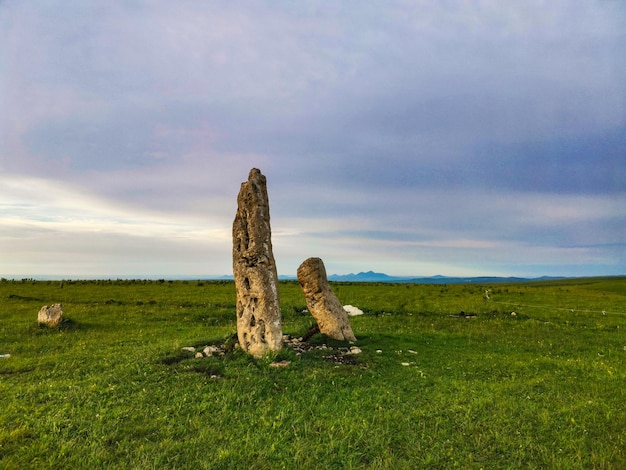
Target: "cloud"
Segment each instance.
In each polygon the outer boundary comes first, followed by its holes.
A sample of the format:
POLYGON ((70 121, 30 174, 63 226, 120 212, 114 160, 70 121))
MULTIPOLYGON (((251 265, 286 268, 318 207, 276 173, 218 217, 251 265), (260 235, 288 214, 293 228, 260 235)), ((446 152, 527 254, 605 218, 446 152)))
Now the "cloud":
MULTIPOLYGON (((315 216, 278 218, 273 225, 284 228, 287 223, 293 224, 286 228, 289 237, 279 238, 275 245, 289 247, 290 255, 295 257, 298 251, 325 253, 328 259, 349 259, 362 265, 376 263, 378 256, 384 258, 403 274, 424 273, 425 266, 440 264, 455 265, 465 273, 483 271, 511 274, 539 274, 532 265, 540 264, 544 271, 551 262, 559 266, 593 263, 619 268, 625 246, 623 234, 626 229, 626 197, 572 195, 555 195, 548 193, 504 193, 488 191, 437 190, 420 191, 398 190, 381 199, 375 191, 361 195, 361 201, 347 208, 335 192, 322 203, 334 209, 320 209, 319 214, 325 214, 324 220, 315 216)), ((340 271, 333 261, 328 261, 329 270, 340 271)), ((436 269, 429 274, 438 274, 436 269)))
POLYGON ((44 179, 3 176, 0 180, 0 192, 3 202, 0 206, 0 238, 4 253, 3 267, 7 273, 36 273, 44 275, 61 275, 68 273, 87 275, 102 273, 109 275, 192 274, 222 274, 229 262, 230 228, 223 220, 195 217, 185 214, 181 216, 173 212, 158 212, 132 206, 112 203, 82 189, 44 179))
POLYGON ((276 244, 286 270, 294 271, 305 252, 318 252, 335 272, 377 269, 394 273, 451 272, 583 271, 585 265, 594 272, 623 270, 623 204, 626 191, 626 63, 622 58, 626 42, 623 26, 626 10, 617 2, 530 1, 525 3, 392 1, 382 5, 352 1, 330 4, 317 1, 206 3, 185 0, 178 2, 21 2, 10 0, 0 3, 0 165, 6 251, 45 254, 19 237, 24 232, 41 247, 61 234, 68 240, 65 252, 111 267, 141 263, 163 273, 173 266, 167 259, 180 258, 176 270, 202 270, 190 254, 196 248, 219 260, 214 269, 230 272, 228 240, 213 233, 229 234, 239 185, 251 167, 260 167, 268 179, 276 244), (119 263, 107 263, 103 251, 118 257, 119 263), (77 242, 87 232, 94 244, 77 242), (126 252, 117 245, 138 247, 126 252))
MULTIPOLYGON (((293 215, 279 188, 273 188, 270 181, 274 250, 281 273, 292 274, 302 260, 309 256, 320 256, 327 260, 331 272, 357 271, 379 263, 395 268, 397 274, 435 274, 442 271, 436 267, 451 266, 455 274, 477 274, 487 266, 490 272, 508 274, 537 273, 529 265, 540 259, 545 263, 574 264, 585 262, 607 265, 619 260, 624 248, 623 240, 626 200, 595 196, 557 196, 546 194, 511 194, 507 197, 489 192, 470 193, 425 191, 419 194, 398 191, 393 199, 393 210, 374 193, 365 193, 359 201, 336 193, 321 199, 320 204, 339 205, 332 210, 324 209, 298 217, 293 215), (608 255, 612 252, 617 256, 612 262, 608 255)), ((47 180, 10 176, 1 179, 2 212, 0 237, 6 252, 5 270, 26 266, 42 274, 60 273, 64 270, 88 276, 95 265, 109 275, 138 275, 150 272, 205 275, 230 273, 231 228, 232 214, 210 211, 206 214, 190 211, 179 214, 171 208, 159 211, 113 202, 78 188, 47 180)))

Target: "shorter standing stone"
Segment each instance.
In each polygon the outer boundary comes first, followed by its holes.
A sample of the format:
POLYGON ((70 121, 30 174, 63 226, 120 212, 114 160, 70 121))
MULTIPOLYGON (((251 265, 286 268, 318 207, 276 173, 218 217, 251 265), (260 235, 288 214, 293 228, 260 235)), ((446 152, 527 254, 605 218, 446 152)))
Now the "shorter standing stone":
POLYGON ((297 271, 298 280, 305 296, 308 310, 317 321, 321 333, 338 340, 356 341, 346 313, 338 299, 332 291, 328 282, 325 268, 323 262, 320 258, 309 258, 302 263, 297 271))
POLYGON ((38 321, 39 325, 42 325, 50 328, 54 328, 59 326, 62 321, 64 312, 61 304, 54 304, 50 306, 43 306, 38 313, 38 321))

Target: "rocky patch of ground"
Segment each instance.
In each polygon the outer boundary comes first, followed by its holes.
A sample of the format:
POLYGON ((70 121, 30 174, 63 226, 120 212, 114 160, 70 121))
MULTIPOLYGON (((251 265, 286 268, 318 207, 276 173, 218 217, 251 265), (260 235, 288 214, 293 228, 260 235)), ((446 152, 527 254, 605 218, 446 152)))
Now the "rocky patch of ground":
MULTIPOLYGON (((314 330, 301 337, 296 337, 289 335, 283 335, 283 342, 284 348, 292 350, 296 356, 311 353, 316 353, 328 362, 347 365, 354 365, 358 363, 358 356, 363 352, 360 348, 354 345, 348 344, 344 346, 330 345, 316 341, 307 341, 318 332, 314 330)), ((231 338, 222 343, 197 346, 188 346, 182 347, 178 353, 174 355, 170 355, 162 360, 162 363, 169 365, 174 365, 185 360, 195 359, 200 361, 204 358, 211 357, 222 357, 226 356, 234 350, 240 348, 239 344, 231 338)), ((284 360, 277 360, 270 364, 271 367, 288 367, 292 362, 284 360)))

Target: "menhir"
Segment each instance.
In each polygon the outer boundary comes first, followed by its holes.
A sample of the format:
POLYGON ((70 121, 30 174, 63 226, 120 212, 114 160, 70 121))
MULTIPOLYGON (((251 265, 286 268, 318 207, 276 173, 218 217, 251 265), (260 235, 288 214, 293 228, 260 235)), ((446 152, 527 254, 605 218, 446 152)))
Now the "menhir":
POLYGON ((248 181, 241 184, 237 200, 238 206, 233 226, 233 269, 237 295, 237 331, 240 347, 251 355, 259 357, 268 351, 280 350, 282 346, 282 334, 281 315, 279 303, 277 271, 272 251, 269 205, 265 176, 258 169, 254 168, 249 171, 248 181))
POLYGON ((298 281, 302 288, 306 301, 308 310, 317 321, 321 333, 338 340, 357 341, 350 325, 347 313, 343 308, 339 300, 332 291, 328 282, 324 264, 320 258, 309 258, 300 265, 297 271, 298 281))

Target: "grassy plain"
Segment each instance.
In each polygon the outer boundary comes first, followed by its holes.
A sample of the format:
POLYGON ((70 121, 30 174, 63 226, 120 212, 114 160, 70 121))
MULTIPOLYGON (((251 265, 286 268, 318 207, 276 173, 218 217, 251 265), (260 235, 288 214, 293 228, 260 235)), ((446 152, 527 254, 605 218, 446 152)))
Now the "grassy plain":
MULTIPOLYGON (((366 315, 350 318, 362 353, 340 363, 331 357, 343 345, 316 334, 310 342, 327 345, 334 350, 314 350, 299 355, 289 349, 258 361, 235 349, 224 356, 195 359, 181 347, 223 343, 236 331, 234 310, 235 294, 233 282, 103 281, 0 281, 0 354, 11 354, 0 359, 0 468, 239 469, 322 468, 335 469, 494 468, 626 468, 626 278, 595 278, 537 283, 481 285, 444 285, 332 284, 340 301, 360 307, 366 315), (60 302, 64 305, 67 321, 54 331, 37 327, 36 314, 42 305, 60 302), (292 363, 284 369, 269 364, 283 359, 292 363)), ((301 337, 314 323, 296 282, 280 283, 284 333, 301 337)))

